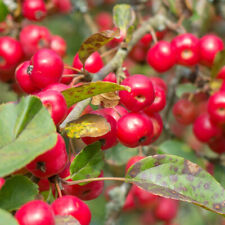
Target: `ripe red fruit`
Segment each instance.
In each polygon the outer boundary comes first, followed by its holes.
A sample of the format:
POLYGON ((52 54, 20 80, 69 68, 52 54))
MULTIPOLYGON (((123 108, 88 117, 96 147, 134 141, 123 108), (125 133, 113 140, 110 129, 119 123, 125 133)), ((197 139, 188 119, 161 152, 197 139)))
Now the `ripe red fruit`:
POLYGON ((135 209, 136 208, 134 195, 134 191, 133 186, 132 186, 125 200, 125 202, 123 208, 124 211, 130 211, 135 209))
POLYGON ((151 66, 158 72, 162 73, 167 71, 175 65, 176 61, 176 55, 172 48, 171 44, 169 42, 163 41, 159 41, 159 42, 155 44, 152 48, 150 48, 147 54, 147 63, 151 66))
POLYGON ((23 91, 29 94, 31 94, 38 91, 39 89, 35 86, 33 82, 31 81, 30 76, 27 71, 30 64, 30 61, 26 61, 22 63, 16 68, 15 75, 16 80, 20 87, 23 91))
POLYGON ((199 61, 200 60, 199 53, 199 39, 194 35, 190 33, 186 33, 177 36, 172 40, 171 45, 176 54, 177 62, 179 64, 186 66, 192 66, 196 65, 199 61))
POLYGON ((147 106, 152 104, 154 100, 154 91, 153 86, 149 78, 143 75, 138 74, 129 77, 123 80, 122 85, 128 86, 131 88, 131 92, 125 91, 120 91, 119 94, 121 103, 128 109, 134 112, 137 112, 141 110, 147 106))
POLYGON ((140 145, 146 145, 150 143, 151 141, 152 136, 153 132, 153 126, 151 121, 147 116, 142 113, 129 113, 124 116, 120 118, 117 124, 118 128, 117 129, 117 136, 120 142, 124 145, 128 147, 136 147, 140 145))
POLYGON ((113 108, 105 108, 103 109, 104 113, 111 116, 118 122, 119 119, 123 116, 127 114, 129 112, 122 106, 118 105, 113 108))
POLYGON ((23 57, 23 52, 22 47, 19 41, 18 41, 13 38, 8 36, 3 36, 5 37, 0 37, 0 70, 7 70, 14 69, 22 59, 23 57))
POLYGON ((99 12, 95 18, 96 23, 98 26, 100 31, 105 30, 107 30, 112 29, 113 25, 113 21, 112 16, 110 13, 106 12, 100 12, 100 14, 99 12))
POLYGON ((36 21, 40 21, 41 20, 46 16, 47 12, 45 4, 46 3, 42 0, 25 0, 22 4, 22 12, 23 16, 30 20, 36 21))
POLYGON ((31 57, 37 50, 42 48, 46 48, 50 47, 51 39, 51 35, 49 31, 46 27, 42 26, 35 25, 31 24, 33 25, 29 25, 23 28, 20 33, 19 38, 21 44, 24 52, 27 57, 31 57))
MULTIPOLYGON (((63 194, 66 195, 72 195, 77 197, 83 200, 91 200, 96 198, 102 193, 104 186, 104 181, 95 181, 82 185, 70 185, 62 184, 63 188, 63 194)), ((61 178, 65 178, 69 176, 70 176, 70 162, 67 166, 59 175, 61 178)), ((99 176, 99 177, 103 177, 103 170, 99 176)), ((72 179, 67 179, 67 181, 72 181, 72 179)))
POLYGON ((50 177, 59 173, 63 170, 66 165, 67 159, 67 155, 65 143, 61 135, 58 134, 57 139, 56 145, 52 148, 46 152, 36 158, 30 163, 25 167, 33 174, 37 177, 42 178, 46 178, 50 177))
POLYGON ((188 125, 194 122, 195 118, 196 118, 196 114, 195 105, 190 101, 186 99, 180 99, 173 107, 172 111, 175 118, 178 122, 184 125, 188 125))
POLYGON ((144 211, 140 218, 140 224, 143 225, 147 225, 156 224, 156 220, 153 215, 153 213, 151 209, 146 210, 148 211, 144 211))
POLYGON ((224 80, 225 78, 225 66, 223 66, 218 73, 216 77, 216 78, 224 80))
MULTIPOLYGON (((84 65, 85 70, 86 70, 91 73, 95 73, 99 71, 104 65, 100 55, 98 52, 94 52, 93 54, 89 56, 85 63, 85 67, 84 65)), ((83 68, 83 65, 79 58, 78 54, 76 54, 73 61, 73 67, 80 70, 83 68)))
POLYGON ((61 78, 64 66, 63 62, 60 56, 52 50, 48 49, 40 49, 35 53, 31 59, 31 75, 30 73, 31 79, 37 87, 41 88, 45 88, 47 85, 59 82, 61 78))
POLYGON ((219 51, 223 50, 224 46, 222 39, 221 40, 218 36, 211 34, 210 34, 203 36, 200 40, 199 45, 200 63, 204 65, 210 67, 213 65, 213 62, 216 55, 219 51))
POLYGON ((37 97, 39 97, 43 104, 48 110, 53 120, 56 125, 60 123, 65 117, 67 114, 67 107, 66 102, 63 96, 59 91, 51 90, 47 90, 45 91, 39 92, 37 95, 37 97))
POLYGON ((48 191, 50 188, 50 184, 48 180, 49 179, 40 179, 37 184, 38 184, 39 188, 39 192, 41 192, 48 191))
POLYGON ((145 61, 147 52, 148 51, 146 47, 146 46, 141 43, 137 43, 132 49, 129 54, 129 57, 135 61, 140 63, 145 61))
POLYGON ((43 91, 52 90, 60 92, 60 93, 65 90, 69 88, 69 86, 61 83, 54 83, 56 84, 51 84, 47 86, 47 87, 42 90, 43 91))
POLYGON ((219 124, 224 124, 225 122, 225 92, 223 91, 219 91, 210 96, 208 103, 208 112, 210 116, 210 117, 214 123, 219 124))
POLYGON ((103 80, 103 81, 117 83, 117 81, 116 74, 112 72, 108 74, 103 80))
POLYGON ((111 130, 106 134, 102 136, 98 137, 85 137, 81 139, 84 141, 84 143, 89 144, 93 143, 97 141, 101 141, 101 148, 102 150, 106 150, 112 147, 117 144, 117 138, 116 134, 117 124, 115 119, 111 116, 106 114, 103 109, 101 109, 94 111, 90 112, 91 114, 95 114, 103 116, 107 121, 110 125, 111 126, 111 130))
POLYGON ((0 177, 0 189, 1 189, 5 182, 5 179, 0 177))
POLYGON ((57 199, 52 203, 52 208, 56 216, 57 215, 70 215, 77 219, 81 225, 89 225, 91 220, 91 213, 88 206, 82 201, 78 198, 74 196, 67 195, 57 199))
POLYGON ((225 151, 225 141, 224 137, 218 136, 220 137, 214 137, 214 139, 213 139, 208 143, 211 150, 218 154, 223 154, 225 151))
POLYGON ((54 214, 50 206, 46 203, 40 200, 34 200, 25 204, 16 212, 15 217, 20 225, 55 225, 54 214))
POLYGON ((126 167, 125 171, 127 172, 130 167, 134 164, 142 159, 144 159, 144 156, 142 156, 136 155, 138 156, 134 156, 130 158, 126 165, 126 167))
POLYGON ((178 209, 178 202, 176 200, 170 199, 162 198, 158 200, 160 201, 159 202, 155 210, 155 214, 156 218, 160 219, 161 220, 168 221, 174 219, 176 217, 178 209))
POLYGON ((50 49, 51 48, 53 50, 62 57, 65 56, 67 47, 67 45, 64 39, 61 37, 57 35, 53 35, 51 39, 50 49))
POLYGON ((62 13, 69 13, 72 9, 72 5, 71 0, 62 0, 64 1, 60 0, 54 0, 52 1, 55 7, 62 13))
POLYGON ((165 91, 161 88, 157 86, 154 86, 154 90, 155 96, 153 103, 145 108, 144 107, 144 112, 148 114, 149 114, 163 110, 166 105, 166 96, 165 91))
POLYGON ((168 90, 167 85, 164 80, 158 77, 149 77, 149 78, 151 81, 153 85, 153 86, 157 86, 161 88, 165 91, 166 94, 168 90))
POLYGON ((195 135, 200 141, 205 142, 209 142, 212 138, 219 137, 222 135, 222 130, 213 123, 212 122, 209 115, 206 113, 202 114, 195 120, 193 127, 193 131, 195 135))
POLYGON ((142 37, 140 41, 145 47, 149 47, 152 41, 152 35, 149 33, 146 34, 142 37))
POLYGON ((73 79, 72 75, 71 77, 66 77, 63 75, 70 75, 75 74, 75 71, 74 71, 70 69, 64 67, 68 65, 66 63, 64 66, 63 74, 61 79, 60 82, 64 84, 70 84, 73 79))

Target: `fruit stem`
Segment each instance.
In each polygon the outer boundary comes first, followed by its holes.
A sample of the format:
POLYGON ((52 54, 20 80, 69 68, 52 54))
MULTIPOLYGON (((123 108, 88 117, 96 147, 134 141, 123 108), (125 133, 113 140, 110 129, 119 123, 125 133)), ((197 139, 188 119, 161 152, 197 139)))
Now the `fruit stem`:
POLYGON ((55 184, 59 197, 62 197, 62 193, 58 182, 56 179, 55 184))
POLYGON ((62 180, 63 183, 69 185, 73 185, 83 183, 95 181, 105 181, 103 180, 112 181, 118 181, 125 182, 128 180, 124 177, 98 177, 96 178, 91 178, 85 179, 74 181, 67 181, 63 179, 62 180))
POLYGON ((79 73, 81 73, 81 70, 75 68, 67 65, 65 66, 64 67, 64 68, 69 69, 75 71, 79 73))

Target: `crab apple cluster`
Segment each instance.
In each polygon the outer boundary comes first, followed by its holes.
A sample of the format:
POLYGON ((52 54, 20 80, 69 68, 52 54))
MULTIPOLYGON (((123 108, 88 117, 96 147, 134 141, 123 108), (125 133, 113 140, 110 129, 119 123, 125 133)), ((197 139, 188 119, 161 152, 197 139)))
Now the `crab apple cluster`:
MULTIPOLYGON (((184 33, 186 34, 181 34, 173 38, 174 39, 170 42, 163 40, 159 41, 152 47, 148 51, 146 60, 149 65, 158 72, 161 73, 168 71, 170 69, 176 64, 188 67, 194 66, 198 64, 208 67, 212 67, 216 54, 220 51, 224 49, 224 45, 222 39, 217 36, 213 34, 207 34, 200 39, 191 33, 184 33)), ((223 78, 223 69, 217 74, 218 78, 223 78)))

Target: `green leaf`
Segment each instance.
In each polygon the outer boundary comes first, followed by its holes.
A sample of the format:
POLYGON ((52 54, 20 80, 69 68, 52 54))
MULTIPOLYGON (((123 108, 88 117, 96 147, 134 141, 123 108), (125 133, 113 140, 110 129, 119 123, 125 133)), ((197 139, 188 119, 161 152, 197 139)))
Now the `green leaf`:
POLYGON ((9 12, 8 8, 7 7, 3 1, 4 0, 0 0, 0 22, 4 21, 9 12))
POLYGON ((214 78, 216 77, 219 72, 222 68, 224 65, 225 67, 225 50, 221 50, 223 51, 220 51, 217 53, 215 58, 214 59, 213 65, 211 71, 211 77, 214 78))
POLYGON ((134 22, 135 20, 135 13, 131 6, 127 4, 118 4, 114 6, 113 11, 113 19, 114 25, 122 31, 125 35, 127 30, 134 22))
POLYGON ((121 144, 117 144, 117 145, 113 147, 106 151, 105 152, 105 158, 107 162, 113 165, 120 166, 125 165, 130 158, 138 154, 138 149, 136 148, 129 148, 121 144))
POLYGON ((75 158, 71 164, 70 169, 71 179, 75 181, 76 180, 98 177, 99 176, 104 165, 103 157, 103 153, 101 149, 101 145, 99 141, 89 145, 84 148, 75 158))
POLYGON ((119 90, 130 90, 129 88, 121 85, 116 84, 111 82, 97 81, 98 82, 93 82, 75 87, 62 91, 62 93, 66 101, 68 107, 69 107, 76 103, 88 98, 104 93, 113 92, 119 90))
POLYGON ((72 216, 68 215, 63 215, 65 216, 61 215, 56 215, 55 218, 55 225, 80 225, 79 221, 72 216))
POLYGON ((104 135, 110 131, 111 129, 110 125, 104 117, 99 115, 93 114, 85 114, 78 119, 70 122, 66 125, 65 130, 66 133, 69 138, 73 138, 90 137, 98 137, 104 135))
POLYGON ((38 193, 38 186, 31 181, 27 177, 19 175, 18 175, 8 178, 0 191, 0 208, 2 208, 9 211, 16 210, 20 208, 20 206, 30 201, 35 199, 35 198, 38 193))
POLYGON ((110 30, 108 30, 96 33, 92 35, 87 39, 83 42, 78 52, 79 56, 79 58, 83 64, 84 67, 85 63, 85 62, 90 55, 105 45, 109 42, 115 37, 120 35, 120 33, 118 29, 114 31, 110 30))
POLYGON ((10 225, 18 225, 18 224, 15 218, 8 212, 2 209, 0 209, 0 225, 7 225, 5 224, 10 225))
POLYGON ((214 168, 214 176, 217 181, 225 188, 225 166, 221 165, 217 164, 219 165, 216 164, 214 168))
POLYGON ((11 90, 10 89, 9 84, 0 82, 0 103, 4 103, 12 101, 17 101, 17 94, 11 90))
POLYGON ((184 84, 180 84, 176 89, 176 94, 178 98, 181 98, 183 94, 188 93, 195 93, 197 89, 198 88, 194 85, 190 83, 186 83, 184 84))
POLYGON ((24 98, 23 97, 19 104, 11 103, 0 105, 0 173, 0 177, 3 177, 25 166, 36 157, 41 154, 52 148, 56 143, 57 138, 56 129, 54 124, 47 109, 43 106, 40 100, 36 97, 32 96, 27 96, 29 97, 24 98))
POLYGON ((175 140, 168 140, 159 145, 158 149, 160 153, 167 154, 176 155, 182 157, 195 163, 199 164, 200 160, 199 159, 195 154, 194 150, 193 150, 185 143, 181 141, 175 140))
POLYGON ((192 162, 180 157, 172 155, 154 155, 143 159, 134 164, 128 171, 126 176, 127 182, 132 182, 144 189, 153 193, 154 194, 170 198, 188 202, 198 205, 206 209, 210 210, 219 214, 225 215, 225 191, 223 187, 208 173, 196 164, 192 163, 192 162))

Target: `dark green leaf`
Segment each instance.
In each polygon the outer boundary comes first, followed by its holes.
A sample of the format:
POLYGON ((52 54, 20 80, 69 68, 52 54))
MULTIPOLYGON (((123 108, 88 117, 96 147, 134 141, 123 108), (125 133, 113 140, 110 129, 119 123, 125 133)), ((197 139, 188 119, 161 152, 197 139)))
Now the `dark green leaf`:
POLYGON ((9 85, 6 83, 4 83, 0 82, 0 103, 4 103, 12 101, 17 101, 17 97, 16 93, 11 90, 10 89, 9 85))
POLYGON ((120 33, 118 29, 114 31, 110 30, 108 30, 96 33, 92 35, 87 39, 83 42, 78 52, 79 56, 79 58, 83 64, 84 66, 85 64, 85 62, 90 55, 105 45, 113 39, 114 37, 119 36, 120 33))
POLYGON ((186 83, 184 84, 180 84, 176 89, 176 94, 178 98, 181 98, 183 94, 188 93, 195 93, 197 89, 198 88, 194 85, 190 83, 186 83))
POLYGON ((4 21, 9 12, 8 8, 7 7, 3 1, 4 0, 0 0, 0 22, 4 21))
POLYGON ((99 176, 104 165, 103 157, 103 153, 101 149, 101 145, 99 141, 89 145, 84 148, 75 158, 71 164, 70 168, 70 172, 72 180, 79 180, 83 179, 92 178, 99 176))
POLYGON ((7 179, 0 191, 0 208, 10 211, 18 209, 22 205, 30 201, 35 199, 35 198, 38 193, 38 186, 29 180, 26 176, 17 175, 7 179))
POLYGON ((68 89, 62 92, 63 96, 64 96, 68 107, 69 107, 76 103, 88 98, 104 93, 113 92, 119 90, 130 90, 129 88, 121 85, 116 84, 111 82, 97 81, 98 82, 93 82, 68 89))
POLYGON ((221 165, 215 165, 214 170, 214 176, 219 183, 220 181, 220 183, 225 189, 225 166, 221 165))
POLYGON ((127 29, 134 23, 135 19, 135 13, 131 6, 127 4, 118 4, 114 6, 113 11, 113 19, 114 23, 117 28, 120 28, 121 31, 126 34, 127 29))
POLYGON ((18 224, 15 218, 8 212, 2 209, 0 209, 0 225, 18 225, 18 224))
POLYGON ((221 50, 223 51, 220 51, 217 53, 215 58, 213 64, 211 71, 211 77, 215 78, 219 72, 222 68, 224 65, 225 67, 225 50, 221 50))
POLYGON ((223 187, 208 173, 196 164, 192 163, 192 162, 180 157, 172 155, 154 155, 141 160, 134 164, 128 171, 126 177, 128 182, 132 182, 146 190, 161 196, 179 200, 189 202, 200 206, 217 213, 225 215, 225 191, 223 187))
POLYGON ((29 96, 25 98, 22 98, 19 104, 11 103, 0 105, 0 173, 0 177, 7 175, 25 166, 36 157, 41 154, 50 149, 55 145, 57 138, 56 129, 54 124, 48 112, 41 102, 37 97, 29 96))
POLYGON ((85 114, 78 119, 70 122, 66 125, 65 130, 66 133, 69 138, 73 138, 90 137, 96 137, 104 135, 110 131, 111 129, 110 125, 104 117, 99 115, 93 114, 85 114))
POLYGON ((73 216, 68 215, 62 216, 64 215, 56 215, 55 218, 55 225, 80 225, 79 221, 74 218, 73 216))

